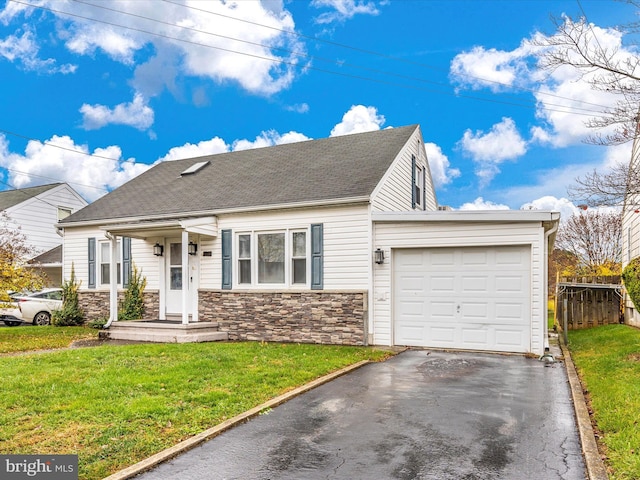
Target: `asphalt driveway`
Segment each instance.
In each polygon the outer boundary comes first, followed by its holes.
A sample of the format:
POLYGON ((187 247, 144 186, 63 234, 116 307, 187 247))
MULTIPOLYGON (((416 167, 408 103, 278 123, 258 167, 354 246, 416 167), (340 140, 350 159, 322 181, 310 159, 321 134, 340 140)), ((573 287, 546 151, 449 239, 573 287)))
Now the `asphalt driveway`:
POLYGON ((547 367, 536 359, 493 354, 435 352, 411 349, 383 363, 370 364, 302 395, 220 435, 136 478, 145 480, 174 479, 204 480, 331 479, 428 479, 483 480, 506 479, 584 480, 586 475, 565 368, 561 362, 547 367))

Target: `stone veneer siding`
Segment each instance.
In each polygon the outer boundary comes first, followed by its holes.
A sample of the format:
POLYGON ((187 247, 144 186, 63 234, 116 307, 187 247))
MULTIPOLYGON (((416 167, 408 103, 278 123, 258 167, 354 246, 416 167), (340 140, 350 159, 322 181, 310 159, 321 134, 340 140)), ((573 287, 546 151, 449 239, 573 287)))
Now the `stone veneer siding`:
POLYGON ((228 333, 230 340, 240 340, 355 345, 365 345, 368 308, 367 291, 344 292, 336 291, 312 291, 298 292, 199 290, 199 321, 210 321, 219 323, 219 330, 228 333))
MULTIPOLYGON (((109 317, 110 291, 86 290, 79 291, 79 304, 85 313, 85 320, 88 321, 104 318, 105 319, 109 317)), ((159 292, 156 290, 151 291, 145 290, 143 293, 144 297, 145 313, 145 318, 154 319, 159 319, 159 292)), ((124 297, 124 290, 118 290, 118 302, 122 301, 124 297)))

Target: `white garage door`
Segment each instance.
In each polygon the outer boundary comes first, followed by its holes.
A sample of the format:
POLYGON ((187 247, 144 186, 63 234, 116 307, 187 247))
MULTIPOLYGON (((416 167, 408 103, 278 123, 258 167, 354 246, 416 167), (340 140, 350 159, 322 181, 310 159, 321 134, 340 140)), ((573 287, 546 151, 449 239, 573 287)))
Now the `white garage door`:
POLYGON ((530 352, 531 309, 530 304, 531 246, 496 246, 490 247, 425 248, 394 251, 393 263, 394 267, 393 290, 394 314, 394 344, 399 345, 512 352, 530 352))

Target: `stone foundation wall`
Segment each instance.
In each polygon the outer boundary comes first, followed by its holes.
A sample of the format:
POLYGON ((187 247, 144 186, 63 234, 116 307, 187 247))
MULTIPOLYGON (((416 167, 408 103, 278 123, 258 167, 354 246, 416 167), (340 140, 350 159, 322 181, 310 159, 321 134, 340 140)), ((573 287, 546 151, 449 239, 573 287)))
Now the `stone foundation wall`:
POLYGON ((200 321, 211 321, 219 323, 219 330, 228 333, 230 340, 244 340, 307 343, 353 345, 364 345, 366 341, 366 330, 368 311, 367 293, 363 291, 351 292, 323 291, 291 292, 199 290, 200 321))
MULTIPOLYGON (((79 292, 79 304, 85 313, 85 320, 88 321, 109 317, 109 313, 110 291, 96 291, 84 290, 79 292)), ((145 315, 146 318, 155 319, 159 318, 159 291, 149 291, 145 290, 143 294, 144 295, 145 315)), ((118 291, 118 302, 120 303, 124 297, 124 290, 118 291)))

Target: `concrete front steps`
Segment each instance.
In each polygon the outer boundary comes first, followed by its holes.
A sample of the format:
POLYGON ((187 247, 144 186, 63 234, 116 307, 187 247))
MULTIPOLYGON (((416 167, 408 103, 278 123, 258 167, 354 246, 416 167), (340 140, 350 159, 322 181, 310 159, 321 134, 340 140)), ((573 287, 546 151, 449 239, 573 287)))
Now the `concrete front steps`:
POLYGON ((218 324, 214 322, 202 322, 190 323, 185 325, 180 322, 163 320, 141 320, 139 321, 123 321, 113 322, 109 328, 100 332, 100 337, 116 340, 125 340, 145 342, 168 343, 181 343, 202 342, 223 341, 228 340, 228 333, 218 331, 218 324))

